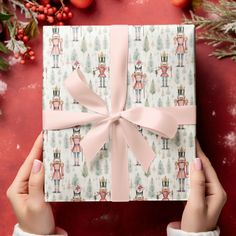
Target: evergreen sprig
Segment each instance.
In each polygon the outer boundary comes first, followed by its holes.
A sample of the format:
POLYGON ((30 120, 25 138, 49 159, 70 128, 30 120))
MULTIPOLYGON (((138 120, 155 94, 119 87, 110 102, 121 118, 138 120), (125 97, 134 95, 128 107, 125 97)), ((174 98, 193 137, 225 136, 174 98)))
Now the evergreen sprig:
POLYGON ((203 9, 206 14, 203 16, 191 11, 190 14, 190 19, 186 17, 184 19, 184 24, 195 24, 197 31, 197 38, 204 41, 209 45, 211 45, 214 49, 210 56, 214 56, 219 59, 226 58, 226 57, 230 58, 236 62, 236 1, 230 0, 220 0, 217 4, 207 0, 208 1, 203 1, 202 6, 203 9))

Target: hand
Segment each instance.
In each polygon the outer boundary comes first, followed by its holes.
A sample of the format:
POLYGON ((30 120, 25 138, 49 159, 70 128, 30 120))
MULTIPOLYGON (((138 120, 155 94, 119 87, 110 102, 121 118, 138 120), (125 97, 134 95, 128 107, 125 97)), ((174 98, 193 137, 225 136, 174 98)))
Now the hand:
POLYGON ((7 196, 11 203, 16 216, 19 223, 20 228, 24 231, 30 233, 44 235, 53 234, 55 230, 55 225, 54 218, 50 204, 45 202, 44 199, 43 185, 44 181, 44 169, 43 164, 40 160, 42 152, 42 143, 43 139, 42 134, 40 134, 34 144, 31 151, 26 159, 20 168, 13 182, 7 191, 7 196))
POLYGON ((223 207, 226 202, 226 194, 217 176, 217 175, 210 162, 203 152, 198 142, 197 143, 197 157, 194 161, 191 166, 190 181, 190 195, 182 216, 181 225, 181 230, 188 232, 204 232, 213 230, 216 228, 218 219, 220 214, 223 207))

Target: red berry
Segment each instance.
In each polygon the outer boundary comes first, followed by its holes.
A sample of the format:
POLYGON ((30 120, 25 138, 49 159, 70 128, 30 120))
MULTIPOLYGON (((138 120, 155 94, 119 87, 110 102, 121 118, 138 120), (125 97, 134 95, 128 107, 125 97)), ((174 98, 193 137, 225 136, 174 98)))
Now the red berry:
POLYGON ((63 20, 67 20, 68 18, 66 13, 63 13, 62 16, 63 20))
POLYGON ((51 8, 51 5, 50 4, 46 4, 46 8, 51 8))
POLYGON ((31 8, 31 5, 28 1, 25 5, 26 8, 29 9, 31 8))
POLYGON ((13 56, 17 59, 19 58, 19 54, 17 53, 13 56))
POLYGON ((30 56, 30 60, 34 60, 35 58, 35 56, 30 56))
POLYGON ((43 5, 39 5, 38 10, 39 12, 43 12, 44 10, 44 6, 43 5))
POLYGON ((59 13, 56 15, 56 19, 59 21, 63 20, 62 19, 62 15, 63 14, 59 13))
POLYGON ((63 8, 63 10, 66 14, 67 13, 70 11, 69 6, 68 8, 67 6, 63 8))
POLYGON ((187 6, 191 3, 191 0, 171 0, 171 2, 174 6, 178 7, 183 8, 187 6))
POLYGON ((58 26, 63 26, 64 24, 64 23, 60 21, 60 22, 57 23, 58 26))
POLYGON ((23 37, 23 42, 25 42, 25 43, 29 41, 29 37, 26 35, 24 36, 23 37))
POLYGON ((44 21, 46 18, 45 14, 39 14, 37 17, 38 20, 44 21))
POLYGON ((48 11, 47 7, 44 7, 44 14, 47 14, 48 12, 48 11))
POLYGON ((17 31, 17 34, 23 34, 24 32, 23 28, 19 28, 17 31))
POLYGON ((52 15, 54 13, 52 8, 48 8, 48 12, 47 10, 48 14, 48 15, 52 15))
POLYGON ((54 23, 54 18, 52 16, 49 16, 48 15, 47 20, 50 24, 54 23))
POLYGON ((23 39, 23 34, 18 34, 17 37, 20 41, 21 40, 23 39))
POLYGON ((33 50, 30 50, 28 54, 31 56, 33 56, 35 54, 33 50))
POLYGON ((74 5, 79 8, 86 8, 90 6, 92 4, 93 0, 70 0, 70 2, 74 5))
POLYGON ((36 6, 32 6, 31 10, 35 12, 36 10, 36 6))
POLYGON ((73 17, 73 13, 72 12, 68 12, 68 18, 72 18, 73 17))
POLYGON ((25 64, 25 60, 22 59, 20 62, 21 64, 25 64))
POLYGON ((56 7, 52 7, 53 11, 54 14, 57 10, 57 8, 56 7))

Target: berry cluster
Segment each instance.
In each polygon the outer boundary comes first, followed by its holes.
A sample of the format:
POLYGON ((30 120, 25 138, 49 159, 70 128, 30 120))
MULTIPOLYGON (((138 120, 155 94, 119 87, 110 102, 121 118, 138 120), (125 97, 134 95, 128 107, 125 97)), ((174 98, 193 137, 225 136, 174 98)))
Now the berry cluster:
MULTIPOLYGON (((15 58, 19 60, 21 64, 25 64, 26 60, 33 60, 31 61, 35 60, 35 53, 32 49, 31 47, 27 47, 27 49, 25 53, 19 53, 14 55, 15 58)), ((24 29, 20 27, 18 27, 16 31, 15 38, 18 40, 20 40, 24 42, 24 44, 28 43, 29 39, 29 38, 25 33, 24 29)))
POLYGON ((25 43, 27 43, 29 40, 29 38, 25 33, 23 28, 18 28, 15 35, 15 38, 24 42, 25 43))
POLYGON ((35 60, 35 53, 32 49, 31 47, 27 47, 27 51, 24 53, 15 54, 14 56, 16 59, 20 59, 20 63, 23 64, 25 64, 26 60, 31 60, 31 61, 35 60))
POLYGON ((74 16, 73 15, 69 7, 65 6, 62 2, 62 7, 61 5, 58 9, 58 6, 53 6, 49 3, 48 3, 45 5, 39 5, 36 3, 26 2, 25 5, 26 8, 31 10, 32 11, 37 13, 37 17, 38 21, 45 22, 50 23, 48 24, 64 25, 64 22, 72 18, 74 16))

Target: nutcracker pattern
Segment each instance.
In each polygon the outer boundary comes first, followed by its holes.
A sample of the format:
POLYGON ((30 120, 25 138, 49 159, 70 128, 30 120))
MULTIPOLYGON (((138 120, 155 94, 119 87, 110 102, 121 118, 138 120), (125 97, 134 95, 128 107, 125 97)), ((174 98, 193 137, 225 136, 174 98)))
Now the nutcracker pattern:
POLYGON ((133 88, 135 92, 136 101, 134 102, 139 103, 141 103, 141 94, 143 90, 143 97, 145 100, 145 87, 146 75, 142 70, 142 62, 139 60, 138 60, 135 65, 135 70, 133 74, 132 75, 133 84, 133 88))
POLYGON ((73 133, 71 137, 70 136, 70 140, 72 147, 71 151, 72 151, 74 158, 74 166, 80 166, 80 158, 82 157, 80 157, 82 150, 80 144, 81 139, 80 130, 80 126, 78 126, 73 128, 73 133))
POLYGON ((53 153, 53 162, 50 163, 50 166, 52 175, 52 179, 54 183, 54 188, 53 193, 60 193, 60 181, 63 179, 64 175, 64 164, 61 160, 61 153, 57 148, 53 153))
POLYGON ((59 31, 59 27, 53 27, 52 30, 52 37, 50 38, 50 42, 52 46, 51 53, 53 59, 53 63, 52 68, 59 68, 59 56, 62 52, 62 41, 63 41, 61 37, 60 36, 59 31))
MULTIPOLYGON (((163 107, 195 105, 195 86, 194 79, 195 73, 194 56, 194 27, 190 25, 181 26, 177 25, 147 25, 143 26, 129 26, 129 45, 126 108, 141 106, 154 107, 163 107)), ((68 26, 58 27, 46 26, 43 31, 44 45, 43 56, 44 60, 43 89, 43 109, 90 112, 87 108, 81 105, 70 96, 64 87, 64 82, 71 72, 80 69, 83 73, 90 89, 107 101, 107 106, 110 111, 110 99, 111 93, 109 69, 110 65, 110 26, 68 26)), ((111 158, 109 141, 103 146, 90 165, 87 163, 80 145, 81 141, 91 129, 90 125, 82 125, 62 130, 46 131, 44 135, 44 150, 43 155, 45 166, 45 199, 50 202, 65 201, 79 202, 84 201, 111 201, 112 190, 111 185, 111 158)), ((177 200, 187 200, 189 191, 189 166, 195 156, 195 125, 180 125, 176 135, 172 140, 151 133, 142 127, 137 127, 141 134, 146 140, 156 155, 149 169, 146 173, 128 149, 128 160, 130 195, 130 201, 141 201, 156 200, 160 201, 177 200)))
POLYGON ((161 72, 160 76, 162 80, 162 87, 168 87, 168 78, 172 76, 172 67, 168 65, 168 53, 167 55, 164 51, 161 56, 161 63, 160 65, 156 71, 156 75, 158 75, 158 71, 160 70, 161 72))
POLYGON ((159 197, 162 196, 162 200, 165 201, 171 200, 170 199, 169 195, 173 195, 173 190, 172 192, 169 188, 169 179, 165 176, 162 180, 162 189, 157 195, 157 199, 161 198, 159 197))
POLYGON ((178 26, 177 29, 177 34, 174 40, 177 45, 176 50, 176 54, 178 58, 178 62, 177 67, 184 67, 184 61, 183 63, 184 57, 184 55, 187 51, 187 38, 184 33, 184 26, 178 26))

